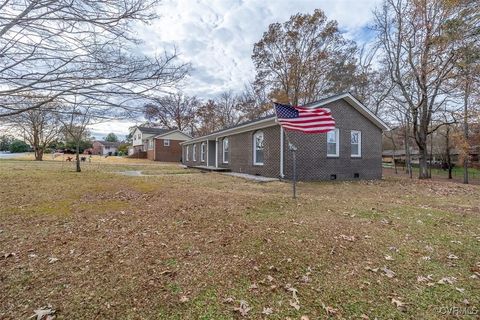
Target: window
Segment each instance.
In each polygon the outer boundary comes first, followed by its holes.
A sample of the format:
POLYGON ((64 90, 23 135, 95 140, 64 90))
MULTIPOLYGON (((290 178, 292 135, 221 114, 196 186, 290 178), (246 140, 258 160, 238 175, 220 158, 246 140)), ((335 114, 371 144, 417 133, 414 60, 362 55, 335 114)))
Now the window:
POLYGON ((169 147, 170 145, 170 140, 169 139, 165 139, 163 140, 164 144, 164 147, 169 147))
POLYGON ((192 161, 196 161, 196 144, 194 144, 192 148, 193 148, 192 153, 192 161))
POLYGON ((332 157, 338 157, 339 155, 339 129, 335 129, 328 132, 327 133, 327 156, 332 157))
POLYGON ((149 149, 153 149, 153 139, 149 139, 148 142, 148 147, 149 149))
POLYGON ((187 144, 186 149, 186 161, 189 161, 189 147, 187 144))
POLYGON ((259 131, 260 132, 256 132, 253 136, 253 159, 254 165, 263 165, 264 161, 264 136, 263 132, 259 131))
POLYGON ((201 155, 200 159, 202 163, 203 162, 205 161, 205 142, 202 142, 201 145, 201 155))
POLYGON ((224 138, 222 144, 223 142, 223 163, 228 163, 229 157, 228 159, 229 153, 229 142, 228 138, 224 138))
POLYGON ((351 157, 361 157, 361 132, 359 131, 352 130, 351 133, 351 157))

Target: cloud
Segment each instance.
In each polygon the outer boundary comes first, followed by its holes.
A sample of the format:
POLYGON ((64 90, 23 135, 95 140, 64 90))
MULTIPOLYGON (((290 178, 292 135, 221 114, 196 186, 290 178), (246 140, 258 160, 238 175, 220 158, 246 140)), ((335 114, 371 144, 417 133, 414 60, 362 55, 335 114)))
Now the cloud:
MULTIPOLYGON (((287 21, 290 16, 298 12, 311 13, 318 8, 324 11, 329 19, 337 20, 340 28, 346 37, 361 43, 370 40, 371 34, 366 27, 372 16, 372 10, 381 0, 322 0, 318 1, 308 0, 279 0, 273 1, 253 0, 164 0, 157 10, 161 18, 146 27, 138 28, 138 34, 145 42, 143 49, 146 54, 160 53, 164 50, 171 50, 175 47, 180 53, 181 61, 191 63, 193 70, 183 85, 182 90, 191 95, 196 95, 203 99, 212 98, 224 91, 240 92, 248 81, 253 80, 255 72, 251 57, 254 43, 260 40, 270 23, 287 21)), ((116 132, 112 126, 109 130, 103 125, 99 130, 104 134, 110 131, 116 132)), ((128 126, 123 125, 121 131, 123 135, 127 134, 128 126)))
POLYGON ((369 36, 365 28, 371 18, 371 12, 379 0, 333 0, 313 1, 309 0, 289 1, 284 0, 274 1, 246 0, 166 0, 159 8, 160 19, 140 32, 146 43, 145 50, 151 52, 159 51, 174 46, 181 52, 180 60, 192 63, 193 71, 182 89, 189 94, 197 95, 203 98, 211 98, 225 90, 240 91, 246 82, 254 78, 254 69, 251 57, 254 43, 258 41, 271 23, 287 21, 296 12, 310 13, 317 8, 324 10, 329 18, 337 20, 346 37, 360 42, 368 40, 369 36))

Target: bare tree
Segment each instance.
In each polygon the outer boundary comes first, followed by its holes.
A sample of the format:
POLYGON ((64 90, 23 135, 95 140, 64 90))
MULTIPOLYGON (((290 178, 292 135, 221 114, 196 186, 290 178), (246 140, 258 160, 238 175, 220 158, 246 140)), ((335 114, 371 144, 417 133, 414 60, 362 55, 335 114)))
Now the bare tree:
POLYGON ((302 104, 311 102, 322 97, 327 93, 345 91, 349 89, 354 81, 355 65, 355 46, 353 42, 345 40, 338 29, 337 21, 328 21, 323 11, 315 10, 313 14, 297 14, 292 16, 289 21, 282 23, 272 23, 260 41, 255 44, 252 57, 257 72, 255 84, 257 88, 262 88, 273 93, 279 101, 288 100, 294 104, 302 104))
MULTIPOLYGON (((35 160, 42 161, 44 153, 48 147, 58 136, 61 130, 61 125, 58 114, 52 111, 49 105, 44 105, 37 109, 32 109, 16 115, 9 118, 10 125, 20 134, 22 134, 24 138, 33 148, 35 155, 35 160)), ((38 102, 34 100, 31 100, 30 105, 38 102)))
POLYGON ((135 48, 140 43, 135 34, 129 30, 134 23, 148 22, 156 17, 153 11, 157 0, 97 1, 84 0, 74 1, 64 0, 22 1, 0 0, 0 118, 38 108, 53 101, 59 101, 73 94, 93 100, 108 107, 122 108, 132 113, 132 101, 148 93, 156 92, 166 87, 175 85, 187 73, 187 66, 174 64, 176 53, 169 54, 165 53, 150 57, 142 55, 135 48), (37 103, 24 109, 24 104, 13 104, 9 98, 13 96, 29 98, 35 96, 37 103))
POLYGON ((105 114, 110 112, 102 106, 97 105, 95 100, 91 100, 81 97, 74 96, 69 103, 62 106, 61 110, 58 111, 60 121, 63 125, 62 129, 64 130, 66 140, 71 140, 75 143, 76 153, 76 172, 81 172, 80 157, 80 144, 83 139, 85 139, 88 132, 88 126, 106 119, 111 118, 105 114))
POLYGON ((457 39, 448 33, 448 22, 460 19, 461 9, 455 5, 449 5, 446 1, 436 0, 410 1, 403 0, 385 0, 382 7, 375 12, 375 26, 384 57, 384 62, 392 81, 401 94, 403 100, 408 104, 409 122, 412 126, 413 135, 420 152, 420 166, 419 179, 429 178, 428 167, 428 156, 427 143, 429 134, 439 127, 431 125, 437 114, 443 110, 443 106, 449 95, 446 87, 447 81, 451 79, 452 73, 457 56, 457 39))
POLYGON ((227 91, 220 94, 220 95, 216 100, 216 117, 219 124, 221 128, 224 128, 236 125, 244 119, 240 111, 239 106, 239 100, 238 96, 234 95, 232 91, 227 91))
POLYGON ((258 117, 266 116, 273 113, 273 108, 270 100, 264 88, 255 88, 254 83, 248 83, 244 88, 241 94, 237 97, 238 101, 238 109, 242 114, 243 119, 248 120, 254 120, 260 118, 258 117))
POLYGON ((374 58, 378 50, 378 46, 368 47, 365 45, 360 48, 358 55, 358 59, 355 77, 356 84, 352 90, 353 94, 368 107, 371 112, 378 116, 380 116, 385 110, 386 105, 385 101, 390 98, 393 90, 393 84, 389 77, 388 72, 385 68, 374 68, 374 58))
POLYGON ((158 122, 163 126, 170 129, 177 129, 183 131, 190 129, 195 119, 195 114, 200 103, 196 97, 189 97, 179 92, 177 93, 172 93, 163 97, 159 98, 153 100, 153 103, 149 103, 145 105, 144 114, 147 120, 151 122, 158 122))

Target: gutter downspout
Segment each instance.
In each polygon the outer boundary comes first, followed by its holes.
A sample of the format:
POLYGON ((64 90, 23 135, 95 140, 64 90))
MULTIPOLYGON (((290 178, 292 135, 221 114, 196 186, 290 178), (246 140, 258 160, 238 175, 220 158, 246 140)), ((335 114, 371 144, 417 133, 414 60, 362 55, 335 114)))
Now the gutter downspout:
POLYGON ((283 127, 280 126, 280 178, 284 179, 282 178, 286 177, 284 175, 284 131, 283 127))
POLYGON ((206 165, 208 168, 209 164, 209 141, 207 138, 206 145, 206 165))
POLYGON ((215 167, 218 168, 218 136, 215 140, 215 167))

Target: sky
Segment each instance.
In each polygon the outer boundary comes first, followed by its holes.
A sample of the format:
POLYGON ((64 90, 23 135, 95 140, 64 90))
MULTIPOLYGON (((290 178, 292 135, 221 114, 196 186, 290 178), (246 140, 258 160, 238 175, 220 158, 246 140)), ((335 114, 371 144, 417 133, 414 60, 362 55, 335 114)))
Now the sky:
MULTIPOLYGON (((144 42, 141 49, 146 54, 153 54, 176 48, 180 60, 191 64, 192 70, 189 76, 182 85, 181 90, 189 95, 194 95, 204 99, 212 98, 224 91, 240 92, 248 82, 254 78, 255 73, 251 57, 254 43, 258 42, 271 23, 285 21, 298 12, 311 13, 317 8, 322 9, 330 20, 336 20, 345 37, 354 40, 359 44, 367 42, 372 36, 368 26, 372 18, 372 10, 381 2, 377 0, 277 0, 273 1, 263 0, 163 0, 158 9, 159 19, 146 26, 138 26, 136 32, 144 42)), ((140 118, 138 121, 129 120, 113 121, 96 125, 90 128, 95 138, 100 139, 112 131, 122 138, 128 133, 128 128, 141 122, 140 118)))

